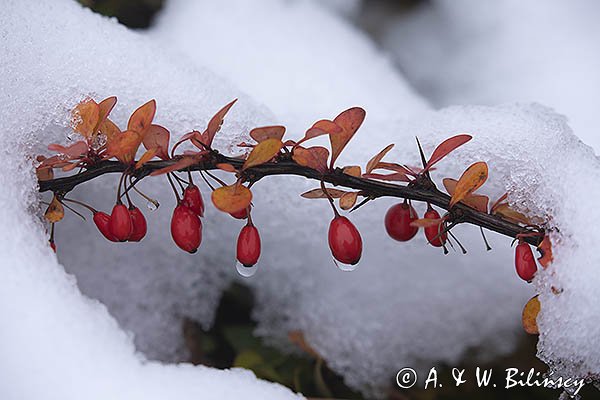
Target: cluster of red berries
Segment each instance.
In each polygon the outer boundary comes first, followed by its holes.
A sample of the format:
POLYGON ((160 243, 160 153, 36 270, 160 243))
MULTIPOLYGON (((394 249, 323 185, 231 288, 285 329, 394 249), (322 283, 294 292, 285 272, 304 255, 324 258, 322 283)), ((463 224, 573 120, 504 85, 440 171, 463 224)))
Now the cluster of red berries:
MULTIPOLYGON (((342 264, 349 265, 355 265, 359 262, 362 252, 362 240, 358 229, 345 217, 336 215, 329 225, 328 241, 333 257, 342 264)), ((416 211, 407 200, 391 207, 385 215, 384 224, 388 235, 395 240, 403 242, 408 241, 416 235, 419 228, 415 223, 419 218, 416 211)), ((435 247, 443 247, 447 240, 447 234, 444 229, 444 223, 438 212, 428 205, 428 209, 424 215, 424 219, 433 221, 424 227, 424 232, 428 243, 435 247)))
POLYGON ((93 221, 98 229, 107 240, 114 242, 139 242, 144 238, 147 232, 147 225, 145 217, 138 207, 132 205, 128 208, 119 201, 114 207, 110 215, 103 212, 93 210, 93 221))
POLYGON ((204 215, 204 202, 200 191, 198 187, 191 183, 184 191, 182 199, 178 199, 178 203, 174 210, 171 221, 171 232, 173 240, 181 249, 190 253, 195 253, 201 244, 202 238, 202 226, 201 219, 204 215))

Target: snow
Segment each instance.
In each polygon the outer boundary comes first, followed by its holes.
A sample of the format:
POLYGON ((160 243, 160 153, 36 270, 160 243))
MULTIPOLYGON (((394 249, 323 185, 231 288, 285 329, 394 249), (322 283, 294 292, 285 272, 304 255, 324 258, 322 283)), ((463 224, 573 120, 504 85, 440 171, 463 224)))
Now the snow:
MULTIPOLYGON (((519 313, 535 289, 541 291, 540 356, 548 362, 576 375, 599 372, 598 315, 589 304, 597 304, 598 258, 593 247, 598 210, 593 203, 600 171, 597 158, 572 133, 565 118, 538 104, 514 104, 495 107, 465 106, 432 111, 369 40, 334 13, 311 1, 267 0, 250 5, 242 1, 171 2, 150 34, 135 33, 66 1, 9 1, 0 12, 0 121, 3 127, 0 148, 7 167, 0 177, 0 218, 9 229, 0 230, 4 289, 0 293, 0 377, 0 398, 124 398, 295 398, 289 390, 254 379, 251 373, 149 362, 185 360, 180 324, 183 315, 209 327, 221 292, 233 279, 235 234, 242 225, 208 207, 201 251, 190 257, 172 245, 167 227, 173 203, 162 178, 143 181, 144 190, 161 201, 160 210, 147 214, 150 234, 138 247, 106 243, 90 225, 71 215, 57 226, 58 261, 48 249, 30 159, 52 141, 65 142, 67 110, 85 95, 120 97, 114 117, 123 126, 130 111, 150 98, 158 99, 157 122, 170 128, 175 136, 203 126, 213 113, 234 97, 241 98, 228 116, 217 144, 224 150, 255 125, 284 123, 295 138, 317 119, 333 116, 351 105, 365 106, 368 119, 339 162, 363 164, 390 141, 398 144, 388 159, 417 164, 414 135, 419 135, 427 152, 447 136, 468 131, 475 138, 442 163, 434 178, 457 177, 472 161, 489 161, 491 180, 480 190, 494 199, 511 189, 511 200, 532 214, 550 215, 561 233, 553 265, 536 279, 534 288, 516 278, 508 239, 488 234, 494 252, 486 253, 477 229, 466 225, 455 230, 470 251, 467 256, 452 252, 448 257, 427 245, 421 234, 410 243, 396 243, 386 237, 381 219, 392 200, 379 200, 350 215, 364 236, 364 256, 358 271, 344 274, 332 264, 325 238, 331 212, 325 202, 300 199, 298 194, 317 185, 300 178, 273 177, 256 184, 253 218, 262 235, 263 253, 258 273, 249 280, 257 297, 258 334, 285 348, 289 330, 302 329, 308 341, 351 386, 377 397, 401 367, 427 368, 442 363, 464 365, 464 353, 474 350, 478 360, 509 352, 521 333, 519 313), (564 290, 559 296, 551 294, 551 285, 564 290)), ((115 176, 108 176, 77 189, 71 196, 107 210, 114 200, 115 176)))
MULTIPOLYGON (((2 287, 0 294, 0 315, 3 321, 0 333, 0 393, 1 399, 95 399, 118 398, 134 399, 183 398, 221 399, 225 398, 282 399, 298 398, 284 387, 257 380, 251 372, 238 370, 222 371, 188 365, 164 365, 147 361, 134 347, 131 335, 121 328, 101 303, 83 296, 77 286, 107 301, 111 295, 115 299, 106 303, 125 328, 146 318, 166 328, 161 339, 151 343, 159 348, 174 335, 167 328, 178 329, 172 313, 177 312, 175 299, 160 302, 161 296, 168 297, 166 290, 177 291, 180 303, 201 293, 206 301, 198 304, 195 311, 201 318, 210 319, 225 279, 194 259, 172 252, 170 263, 162 263, 168 255, 166 231, 161 234, 157 221, 150 221, 155 234, 137 251, 130 247, 107 247, 86 223, 70 218, 58 227, 59 260, 81 276, 78 282, 65 272, 50 249, 39 216, 39 201, 30 157, 52 141, 64 141, 67 134, 67 111, 81 96, 119 94, 122 106, 116 116, 120 123, 124 122, 125 113, 149 98, 156 97, 162 109, 157 119, 182 133, 183 128, 205 123, 211 112, 233 97, 241 96, 243 101, 232 116, 230 125, 240 129, 256 124, 266 113, 240 92, 205 70, 173 62, 167 51, 118 25, 91 13, 70 1, 4 1, 0 17, 1 79, 0 118, 3 128, 0 143, 4 165, 0 180, 0 218, 5 226, 0 232, 2 287), (160 272, 176 268, 187 271, 187 281, 159 282, 160 272), (127 305, 128 296, 152 298, 153 310, 144 310, 137 304, 127 305), (95 292, 90 286, 94 278, 105 286, 95 292), (125 271, 131 279, 127 285, 118 279, 125 271), (142 256, 154 243, 156 252, 142 256), (197 292, 186 291, 188 285, 195 285, 197 292)), ((74 195, 98 206, 108 207, 114 195, 112 183, 105 180, 93 193, 74 195)), ((209 233, 208 243, 219 246, 209 233)))
POLYGON ((455 1, 437 0, 425 3, 415 11, 385 23, 388 28, 382 30, 382 46, 391 52, 410 82, 438 107, 456 104, 496 104, 515 101, 537 101, 552 107, 569 118, 570 124, 579 137, 599 151, 600 146, 597 142, 596 115, 600 96, 596 88, 600 86, 600 59, 598 52, 600 29, 595 18, 600 10, 600 4, 593 0, 560 1, 532 0, 528 1, 510 0, 495 1, 491 4, 474 0, 455 1))

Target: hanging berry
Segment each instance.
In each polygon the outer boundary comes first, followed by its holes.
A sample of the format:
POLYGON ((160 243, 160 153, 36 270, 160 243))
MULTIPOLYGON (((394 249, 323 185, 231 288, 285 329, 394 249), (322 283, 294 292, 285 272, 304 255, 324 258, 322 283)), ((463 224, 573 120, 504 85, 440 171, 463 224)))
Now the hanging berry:
POLYGON ((138 207, 132 206, 129 210, 130 216, 133 226, 133 230, 128 240, 134 242, 138 242, 142 240, 145 236, 147 232, 147 223, 145 218, 143 214, 138 207))
POLYGON ((348 218, 337 215, 331 222, 329 227, 328 238, 329 246, 335 259, 344 264, 354 265, 358 263, 361 257, 362 251, 362 239, 359 232, 356 227, 352 224, 348 218))
POLYGON ((385 216, 385 227, 387 232, 390 237, 398 241, 407 241, 413 238, 419 229, 415 226, 411 226, 411 222, 416 221, 418 217, 415 209, 405 200, 403 203, 396 204, 389 209, 385 216))
POLYGON ((246 267, 250 267, 256 264, 260 256, 261 246, 261 242, 259 233, 256 227, 250 222, 242 228, 238 237, 237 244, 237 260, 246 267))
POLYGON ((111 222, 111 216, 104 212, 94 212, 93 217, 93 221, 96 226, 103 236, 108 240, 114 242, 118 241, 115 236, 111 232, 110 228, 111 222))
POLYGON ((133 231, 133 225, 129 211, 127 207, 121 203, 117 203, 113 208, 110 218, 110 232, 117 241, 123 242, 128 240, 131 235, 133 231))
POLYGON ((231 216, 237 219, 246 219, 248 216, 248 208, 244 208, 236 212, 230 213, 231 216))
MULTIPOLYGON (((442 233, 444 229, 444 223, 440 220, 439 223, 432 226, 426 226, 424 230, 427 241, 434 247, 442 247, 446 243, 447 237, 447 233, 442 233)), ((430 219, 435 220, 441 219, 440 215, 437 211, 430 206, 424 215, 424 219, 430 219)))
POLYGON ((197 216, 204 217, 204 204, 202 196, 200 191, 198 187, 194 184, 190 184, 184 191, 183 195, 182 204, 186 206, 192 210, 197 216))
POLYGON ((188 207, 180 203, 174 210, 171 222, 171 231, 172 237, 175 242, 181 249, 190 253, 195 253, 200 245, 202 238, 202 225, 199 217, 188 207))
POLYGON ((516 271, 520 278, 528 282, 530 282, 534 277, 537 270, 537 267, 534 256, 530 247, 529 244, 521 240, 520 239, 515 251, 515 263, 516 271))

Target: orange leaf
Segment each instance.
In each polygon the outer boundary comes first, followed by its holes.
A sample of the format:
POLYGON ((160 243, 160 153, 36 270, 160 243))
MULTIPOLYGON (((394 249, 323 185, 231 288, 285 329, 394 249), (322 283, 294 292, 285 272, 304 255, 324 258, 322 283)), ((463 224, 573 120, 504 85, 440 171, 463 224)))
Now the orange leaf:
MULTIPOLYGON (((320 188, 316 188, 308 191, 300 195, 308 199, 313 199, 328 198, 325 192, 320 188)), ((346 192, 338 189, 328 188, 326 191, 331 198, 341 198, 346 192)))
POLYGON ((373 157, 367 164, 366 169, 366 174, 370 173, 375 169, 377 165, 394 146, 394 144, 390 144, 373 157))
POLYGON ((128 130, 133 131, 140 133, 144 133, 150 126, 155 115, 156 109, 156 103, 154 99, 144 104, 134 111, 130 118, 128 122, 128 130))
POLYGON ((236 170, 234 166, 230 164, 226 163, 220 163, 216 164, 216 167, 221 170, 232 173, 236 172, 236 170))
POLYGON ((328 170, 327 164, 327 160, 329 156, 329 152, 326 148, 318 146, 307 148, 297 147, 293 149, 292 159, 296 162, 302 166, 308 167, 316 170, 324 174, 328 170))
POLYGON ((326 135, 336 134, 342 132, 342 128, 334 122, 329 120, 320 120, 315 122, 312 127, 307 130, 304 137, 300 141, 295 144, 298 145, 308 140, 319 136, 326 135))
POLYGON ((348 166, 343 168, 343 172, 348 175, 360 178, 362 174, 361 171, 361 167, 359 166, 348 166))
POLYGON ((365 110, 359 107, 354 107, 342 112, 336 117, 333 122, 343 129, 338 133, 330 133, 329 135, 331 144, 332 154, 330 165, 331 169, 335 162, 345 147, 352 138, 361 125, 365 118, 366 114, 365 110))
POLYGON ((110 157, 115 157, 120 161, 126 164, 131 163, 134 159, 138 149, 142 141, 142 134, 132 130, 128 130, 113 138, 108 144, 107 151, 110 157))
POLYGON ((462 175, 458 181, 454 192, 452 195, 449 206, 451 207, 464 199, 484 184, 488 176, 488 168, 486 162, 478 162, 471 165, 462 175))
POLYGON ((98 122, 95 128, 97 132, 100 125, 108 116, 114 107, 118 99, 114 96, 107 98, 103 100, 98 104, 99 110, 99 115, 98 122))
POLYGON ((422 228, 430 227, 435 226, 439 226, 443 221, 443 219, 439 218, 434 219, 428 218, 421 218, 423 219, 418 219, 411 222, 410 226, 422 228))
POLYGON ((157 148, 150 148, 152 149, 148 149, 136 163, 135 165, 135 169, 139 169, 141 167, 155 156, 157 152, 157 148))
POLYGON ((245 170, 252 167, 263 164, 274 158, 279 152, 283 146, 283 142, 279 139, 275 138, 269 138, 259 143, 251 152, 243 165, 242 170, 245 170))
POLYGON ((371 179, 389 181, 393 181, 410 182, 410 180, 406 175, 401 173, 383 174, 372 173, 370 174, 363 174, 362 177, 366 179, 371 179))
MULTIPOLYGON (((475 209, 481 212, 488 213, 488 205, 489 199, 486 195, 471 194, 461 201, 470 207, 475 209)), ((457 183, 455 179, 448 178, 444 178, 443 183, 447 191, 451 196, 454 194, 457 183)))
POLYGON ((117 136, 121 134, 121 131, 116 124, 115 124, 108 118, 103 121, 100 124, 98 129, 102 134, 106 136, 108 143, 112 140, 117 136))
POLYGON ((246 208, 249 207, 252 200, 252 192, 246 187, 238 183, 234 184, 235 185, 221 187, 213 191, 211 197, 212 201, 216 208, 224 212, 230 213, 234 213, 246 208))
POLYGON ((446 140, 436 147, 431 157, 427 163, 424 169, 425 171, 429 170, 432 166, 438 162, 451 152, 467 142, 472 139, 472 136, 465 134, 460 134, 452 137, 446 140))
POLYGON ((274 138, 282 140, 286 130, 285 126, 267 126, 255 128, 251 130, 249 135, 257 142, 261 142, 265 140, 270 138, 274 138))
POLYGON ((58 222, 63 219, 64 215, 64 208, 62 204, 61 204, 55 195, 52 200, 45 213, 45 217, 49 222, 54 223, 58 222))
POLYGON ((152 124, 145 133, 142 141, 144 146, 147 150, 156 149, 156 155, 160 158, 164 160, 169 159, 168 149, 170 137, 170 133, 167 129, 163 127, 158 125, 152 124))
POLYGON ((171 165, 158 170, 153 171, 150 175, 155 176, 165 174, 167 173, 184 169, 198 162, 199 160, 198 153, 192 156, 184 156, 171 165))
POLYGON ((528 301, 523 310, 522 315, 522 322, 524 330, 529 334, 539 334, 539 329, 537 323, 537 317, 540 311, 541 307, 539 300, 537 295, 528 301))
POLYGON ((98 104, 92 99, 86 99, 77 105, 72 112, 72 117, 73 129, 84 137, 88 138, 94 134, 94 130, 99 120, 99 114, 100 112, 98 104))
POLYGON ((54 173, 52 169, 44 165, 44 161, 47 160, 45 156, 40 155, 36 157, 36 161, 40 162, 40 164, 36 169, 36 174, 37 178, 39 181, 43 181, 50 180, 54 178, 54 173))
POLYGON ((237 100, 235 99, 226 105, 215 114, 211 119, 208 124, 206 131, 202 135, 202 141, 206 146, 211 146, 213 141, 216 134, 220 129, 223 123, 224 118, 227 113, 237 100))
POLYGON ((358 196, 358 192, 347 192, 341 196, 339 200, 339 204, 341 209, 346 210, 348 210, 352 208, 356 204, 358 196))
POLYGON ((538 247, 538 251, 543 255, 537 259, 543 267, 546 268, 552 263, 553 259, 552 246, 549 238, 546 234, 538 247))
POLYGON ((497 204, 493 212, 494 215, 499 215, 506 219, 516 223, 520 223, 526 225, 531 224, 531 220, 523 214, 519 212, 514 210, 506 203, 497 204))

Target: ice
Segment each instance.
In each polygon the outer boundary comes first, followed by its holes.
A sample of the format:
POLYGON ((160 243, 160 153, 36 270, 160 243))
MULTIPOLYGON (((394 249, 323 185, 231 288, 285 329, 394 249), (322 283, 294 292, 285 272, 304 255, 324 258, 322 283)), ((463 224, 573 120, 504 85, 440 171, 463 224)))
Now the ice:
POLYGON ((595 18, 600 11, 600 3, 593 0, 559 1, 533 0, 529 1, 509 0, 496 1, 491 4, 474 0, 445 1, 426 2, 414 12, 386 23, 382 41, 384 48, 392 53, 410 82, 437 106, 456 104, 484 104, 491 105, 513 101, 537 101, 552 107, 569 118, 570 123, 577 135, 599 151, 600 146, 597 142, 596 115, 600 96, 596 88, 600 86, 600 58, 598 54, 598 42, 600 38, 600 28, 595 18))
MULTIPOLYGON (((40 208, 31 158, 52 141, 64 142, 67 134, 68 109, 85 95, 103 96, 118 94, 122 105, 115 115, 122 124, 126 113, 149 98, 156 97, 162 109, 157 118, 180 134, 186 129, 205 124, 210 114, 232 98, 239 96, 243 99, 227 125, 235 131, 254 125, 268 113, 232 86, 204 69, 176 62, 158 45, 69 1, 3 1, 0 17, 0 122, 3 128, 0 145, 3 170, 0 176, 0 218, 3 224, 0 234, 2 285, 0 292, 0 317, 3 321, 0 335, 0 398, 5 399, 99 399, 116 398, 139 399, 189 398, 218 399, 228 398, 281 399, 298 398, 286 388, 257 380, 251 372, 238 370, 222 371, 188 365, 167 366, 148 361, 134 348, 132 335, 127 330, 149 332, 136 337, 137 348, 160 355, 175 354, 180 335, 177 314, 182 303, 198 320, 210 321, 221 289, 227 283, 219 264, 201 262, 202 258, 184 257, 172 250, 167 229, 159 229, 167 224, 169 201, 149 219, 153 233, 139 249, 110 247, 87 224, 70 217, 57 228, 59 260, 51 252, 40 218, 40 208), (77 284, 87 293, 104 301, 121 326, 109 315, 104 305, 81 295, 77 284), (78 275, 78 281, 66 273, 58 260, 78 275), (185 280, 177 273, 169 275, 172 270, 184 271, 185 280)), ((74 196, 104 208, 114 199, 113 183, 106 179, 85 194, 81 191, 74 196)), ((209 233, 206 243, 218 252, 219 241, 209 233)), ((152 192, 158 183, 149 183, 146 188, 152 192)))

